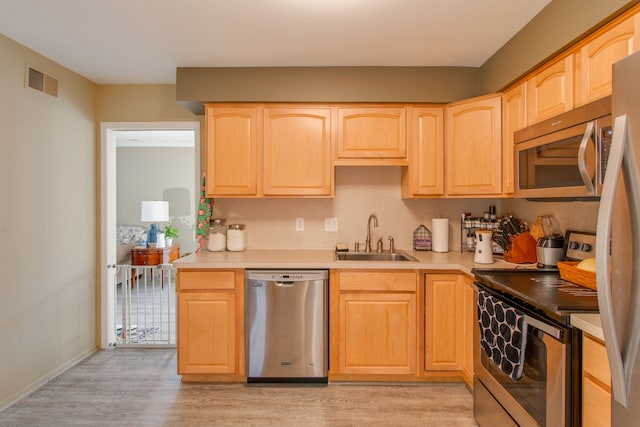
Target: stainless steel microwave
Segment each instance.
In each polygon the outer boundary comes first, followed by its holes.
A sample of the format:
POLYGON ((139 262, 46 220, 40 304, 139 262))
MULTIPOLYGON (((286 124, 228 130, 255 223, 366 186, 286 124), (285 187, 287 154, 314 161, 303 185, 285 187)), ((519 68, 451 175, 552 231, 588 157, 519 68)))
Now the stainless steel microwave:
POLYGON ((515 161, 514 165, 515 183, 514 196, 518 198, 537 199, 561 199, 598 198, 601 192, 612 135, 611 100, 609 96, 515 132, 514 141, 515 161))

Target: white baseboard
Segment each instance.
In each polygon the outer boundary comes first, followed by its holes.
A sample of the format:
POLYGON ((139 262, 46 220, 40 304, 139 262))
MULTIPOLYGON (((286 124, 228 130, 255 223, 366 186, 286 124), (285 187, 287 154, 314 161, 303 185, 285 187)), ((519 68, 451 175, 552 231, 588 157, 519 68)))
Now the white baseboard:
POLYGON ((21 399, 25 397, 58 376, 99 350, 98 348, 93 348, 82 353, 70 360, 54 370, 35 381, 12 396, 6 399, 2 402, 0 402, 0 412, 6 409, 21 399))

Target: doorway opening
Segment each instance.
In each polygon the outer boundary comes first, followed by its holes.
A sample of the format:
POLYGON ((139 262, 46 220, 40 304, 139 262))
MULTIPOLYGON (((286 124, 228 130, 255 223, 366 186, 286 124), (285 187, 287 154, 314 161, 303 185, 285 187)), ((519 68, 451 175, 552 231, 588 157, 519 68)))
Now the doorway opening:
MULTIPOLYGON (((136 289, 135 285, 152 284, 158 283, 157 289, 164 291, 167 268, 161 260, 154 266, 135 269, 132 249, 140 250, 140 232, 145 233, 151 224, 141 221, 141 201, 162 200, 169 202, 169 220, 158 225, 164 228, 169 225, 178 229, 178 237, 171 247, 179 250, 179 256, 195 251, 195 231, 200 182, 200 143, 200 122, 120 122, 101 124, 101 222, 100 239, 101 243, 100 276, 100 348, 113 347, 139 328, 143 330, 148 342, 152 342, 156 326, 150 328, 135 324, 119 323, 117 317, 123 314, 123 307, 118 305, 118 294, 125 290, 136 289), (123 277, 130 282, 122 284, 123 277)), ((175 335, 175 321, 169 330, 175 335)), ((135 344, 145 344, 139 338, 135 344)))

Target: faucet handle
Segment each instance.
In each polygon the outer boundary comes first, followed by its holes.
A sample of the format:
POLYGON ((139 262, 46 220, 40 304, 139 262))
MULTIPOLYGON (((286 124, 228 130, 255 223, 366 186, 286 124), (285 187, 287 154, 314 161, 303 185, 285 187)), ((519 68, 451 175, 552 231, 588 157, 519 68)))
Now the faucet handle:
POLYGON ((392 236, 389 236, 388 238, 390 242, 390 246, 389 251, 390 253, 394 253, 395 251, 394 240, 392 236))
POLYGON ((379 239, 377 242, 377 250, 376 250, 378 253, 383 252, 383 240, 384 239, 380 238, 379 239))

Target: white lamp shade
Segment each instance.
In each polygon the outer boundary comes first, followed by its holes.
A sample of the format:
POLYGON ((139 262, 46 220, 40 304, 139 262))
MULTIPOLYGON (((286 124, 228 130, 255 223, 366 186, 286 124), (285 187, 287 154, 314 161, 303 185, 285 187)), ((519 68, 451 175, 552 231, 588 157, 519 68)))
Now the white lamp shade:
POLYGON ((141 201, 141 222, 169 222, 169 201, 141 201))

